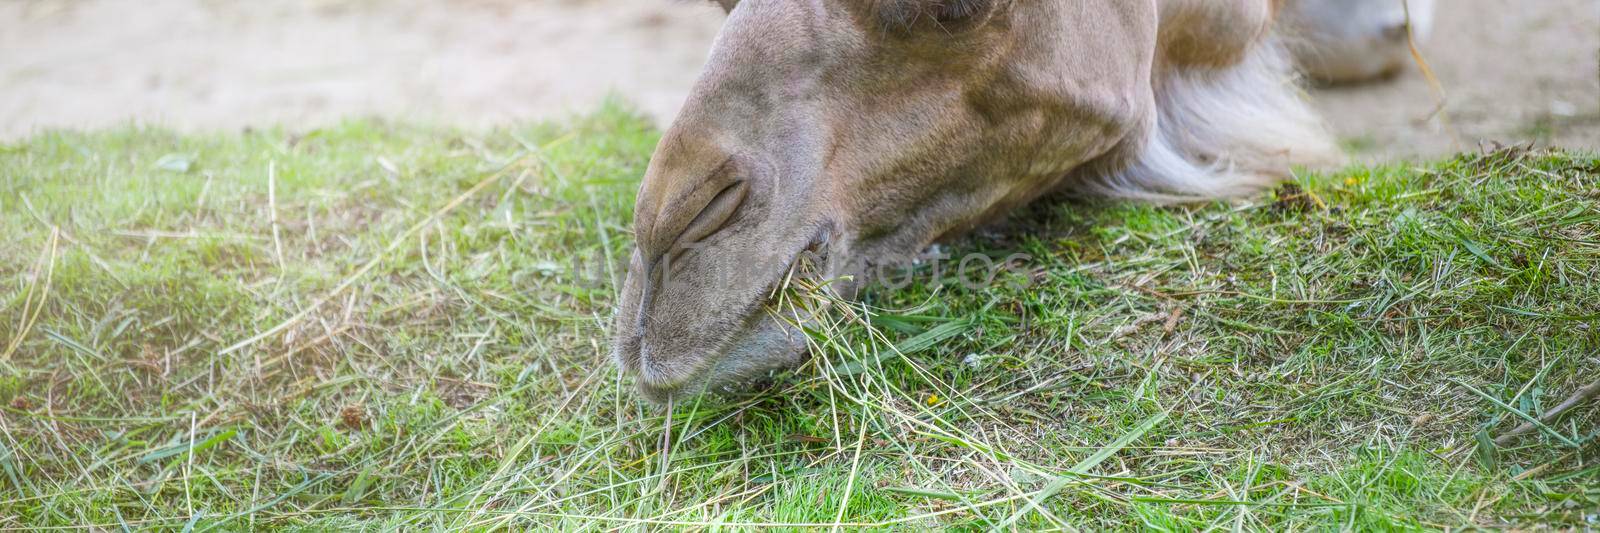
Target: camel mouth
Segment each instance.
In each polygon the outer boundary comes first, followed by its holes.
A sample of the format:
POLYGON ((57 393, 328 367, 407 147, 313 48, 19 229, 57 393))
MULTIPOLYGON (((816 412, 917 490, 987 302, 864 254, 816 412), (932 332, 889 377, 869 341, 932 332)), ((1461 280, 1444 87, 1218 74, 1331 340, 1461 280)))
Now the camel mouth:
POLYGON ((645 398, 657 404, 662 404, 670 400, 696 396, 706 393, 725 394, 748 390, 752 384, 770 376, 772 372, 787 369, 803 361, 808 352, 804 331, 794 324, 775 316, 764 307, 749 319, 732 341, 707 353, 705 359, 711 363, 702 370, 683 376, 664 376, 644 370, 631 370, 636 377, 636 386, 645 398))
POLYGON ((796 283, 797 279, 811 280, 821 275, 827 232, 819 230, 802 246, 775 257, 770 257, 773 272, 762 266, 751 267, 771 278, 760 282, 764 288, 756 296, 730 306, 737 309, 725 325, 707 333, 699 346, 687 347, 681 343, 663 342, 664 337, 653 337, 646 320, 619 330, 612 353, 626 374, 633 376, 642 395, 654 403, 710 392, 733 392, 746 389, 750 382, 767 377, 772 371, 793 367, 802 360, 808 348, 803 325, 812 317, 790 295, 816 285, 811 282, 796 283))

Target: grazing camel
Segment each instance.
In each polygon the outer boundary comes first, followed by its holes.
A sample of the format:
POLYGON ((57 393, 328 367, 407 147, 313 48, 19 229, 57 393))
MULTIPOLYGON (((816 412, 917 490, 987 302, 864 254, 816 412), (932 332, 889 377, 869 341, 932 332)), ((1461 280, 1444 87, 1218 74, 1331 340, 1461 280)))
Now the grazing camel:
POLYGON ((800 361, 807 346, 794 316, 770 310, 769 298, 803 253, 814 252, 831 291, 853 297, 867 268, 911 258, 927 247, 1049 193, 1060 192, 1156 202, 1177 202, 1251 194, 1288 176, 1292 166, 1334 163, 1339 156, 1294 82, 1288 52, 1273 30, 1280 7, 1275 0, 718 0, 730 13, 687 103, 660 142, 639 190, 634 225, 636 244, 616 316, 614 356, 647 397, 657 401, 735 386, 800 361))

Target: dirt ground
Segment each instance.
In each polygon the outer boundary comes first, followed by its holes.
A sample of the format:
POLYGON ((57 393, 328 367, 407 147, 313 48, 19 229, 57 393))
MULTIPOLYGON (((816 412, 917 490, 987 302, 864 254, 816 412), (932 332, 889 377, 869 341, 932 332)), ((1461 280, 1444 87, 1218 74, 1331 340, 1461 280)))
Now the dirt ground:
MULTIPOLYGON (((193 131, 279 124, 305 129, 349 116, 376 115, 470 127, 552 117, 589 108, 609 93, 619 94, 665 124, 672 117, 694 79, 723 16, 706 2, 659 0, 468 0, 445 2, 414 0, 280 0, 268 2, 201 0, 10 0, 0 3, 0 140, 45 129, 95 127, 134 121, 193 131)), ((1365 159, 1433 155, 1476 146, 1479 139, 1525 140, 1592 149, 1600 146, 1600 0, 1452 0, 1441 3, 1436 36, 1423 47, 1447 94, 1445 113, 1436 115, 1434 96, 1421 76, 1410 72, 1390 82, 1312 92, 1336 132, 1365 159)))

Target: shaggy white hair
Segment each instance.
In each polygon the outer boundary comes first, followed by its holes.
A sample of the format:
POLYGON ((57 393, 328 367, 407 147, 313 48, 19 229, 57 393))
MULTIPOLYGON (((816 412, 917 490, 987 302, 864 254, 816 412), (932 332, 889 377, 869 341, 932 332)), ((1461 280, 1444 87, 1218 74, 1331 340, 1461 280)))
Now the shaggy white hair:
POLYGON ((1319 117, 1306 100, 1283 44, 1271 37, 1235 65, 1219 68, 1177 68, 1158 73, 1154 82, 1157 114, 1147 136, 1125 164, 1103 171, 1090 187, 1092 191, 1114 197, 1160 202, 1176 202, 1247 195, 1286 179, 1291 166, 1317 167, 1338 163, 1341 154, 1330 140, 1319 117))

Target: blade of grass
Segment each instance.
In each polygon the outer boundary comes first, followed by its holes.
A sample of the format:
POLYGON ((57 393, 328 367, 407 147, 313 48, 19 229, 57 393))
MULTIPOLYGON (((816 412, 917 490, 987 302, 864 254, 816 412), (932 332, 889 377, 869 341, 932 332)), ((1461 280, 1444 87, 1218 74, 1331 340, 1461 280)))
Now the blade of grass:
POLYGON ((875 364, 880 364, 886 361, 920 352, 969 329, 973 323, 967 319, 957 319, 933 327, 895 346, 890 350, 882 352, 874 357, 867 359, 848 362, 837 366, 835 372, 841 376, 852 376, 862 373, 875 364))
POLYGON ((1453 380, 1460 386, 1488 401, 1494 405, 1515 415, 1559 441, 1571 447, 1580 447, 1579 443, 1555 430, 1538 419, 1483 392, 1461 381, 1453 380))
MULTIPOLYGON (((1167 418, 1170 411, 1163 411, 1146 419, 1137 426, 1108 445, 1101 448, 1069 469, 1069 474, 1084 474, 1136 440, 1167 418)), ((1010 516, 993 530, 1007 530, 1028 512, 1037 508, 1045 500, 1059 492, 1069 484, 1077 476, 1058 476, 1018 511, 1010 516)))

